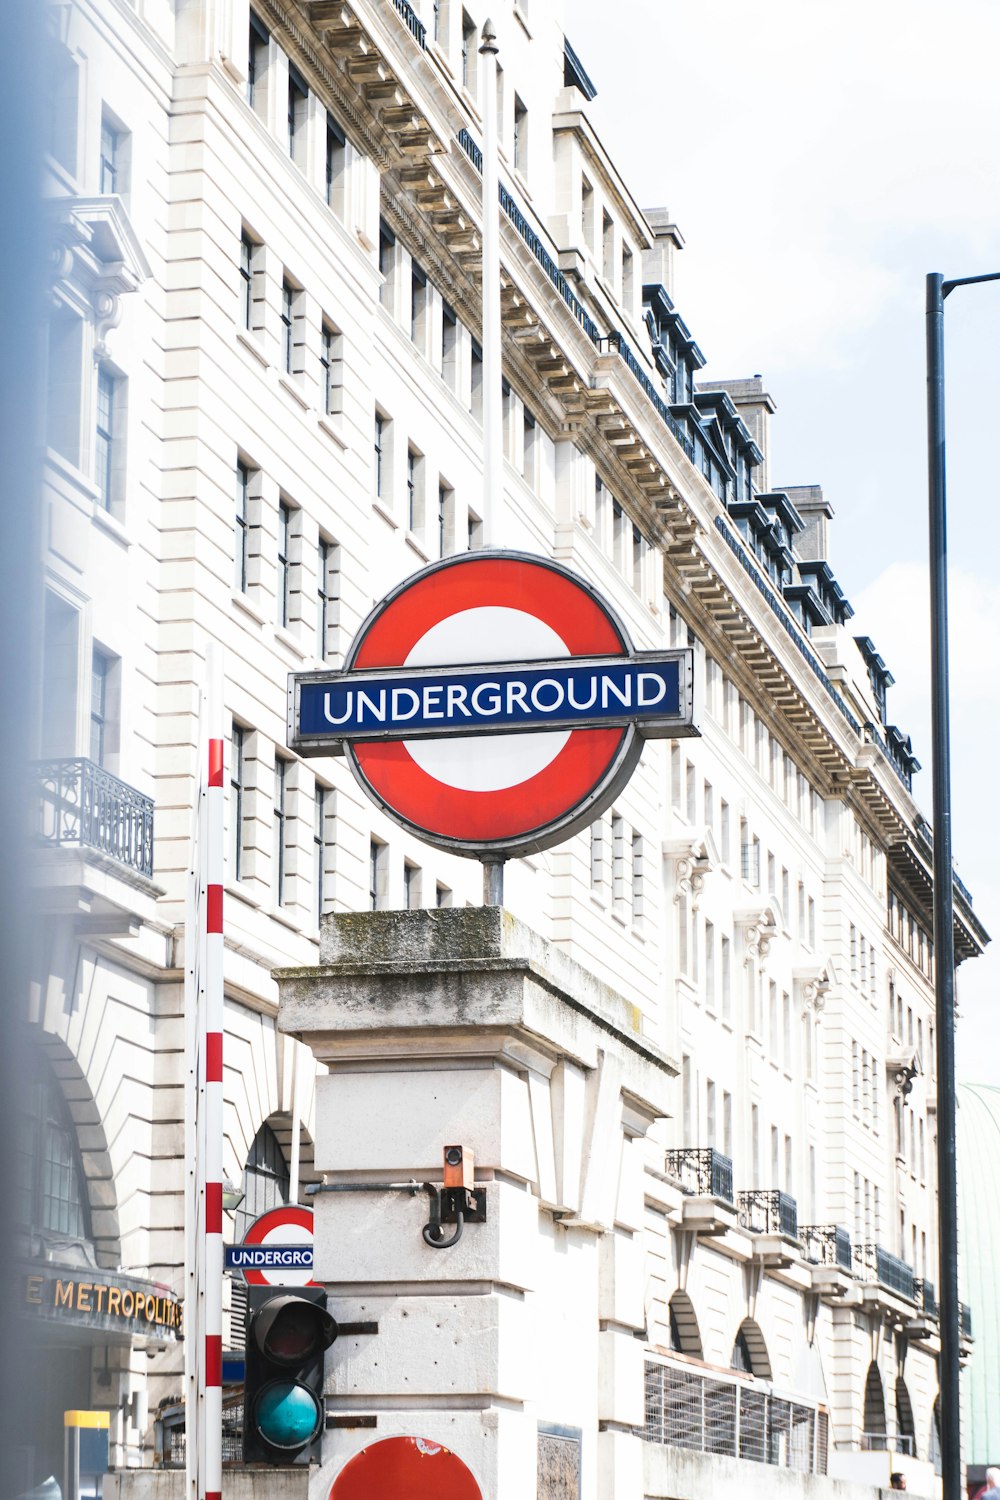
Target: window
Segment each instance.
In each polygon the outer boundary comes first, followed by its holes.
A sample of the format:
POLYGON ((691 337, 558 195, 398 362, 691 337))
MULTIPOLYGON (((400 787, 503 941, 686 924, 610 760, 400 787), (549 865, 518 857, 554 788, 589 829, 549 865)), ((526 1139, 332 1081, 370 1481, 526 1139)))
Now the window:
POLYGON ((441 883, 437 883, 435 889, 435 906, 439 909, 450 908, 453 904, 453 893, 451 889, 441 883))
POLYGON ((407 452, 407 528, 412 533, 422 532, 424 526, 423 459, 421 454, 410 445, 407 452))
POLYGON ((392 421, 380 412, 376 411, 374 426, 374 496, 388 509, 392 508, 391 461, 392 453, 391 437, 392 421))
POLYGON ((751 1107, 751 1123, 752 1183, 755 1188, 760 1187, 760 1128, 759 1107, 754 1103, 751 1107))
POLYGON ((102 116, 100 143, 99 190, 102 195, 116 194, 122 190, 119 182, 120 166, 120 144, 121 134, 106 116, 102 116))
POLYGON ((409 910, 415 910, 421 908, 421 871, 418 867, 406 861, 403 872, 404 882, 404 909, 409 910))
POLYGON ((526 174, 528 159, 528 131, 527 110, 520 98, 515 93, 514 100, 513 143, 513 160, 515 169, 523 175, 526 174))
POLYGON ((317 657, 325 662, 336 650, 335 644, 339 622, 340 550, 336 543, 321 536, 318 543, 317 558, 317 657))
POLYGON ((704 951, 705 955, 704 972, 704 988, 707 1008, 713 1012, 715 1007, 715 928, 712 922, 706 919, 704 926, 704 951))
POLYGON ((308 86, 298 69, 289 61, 288 68, 288 96, 287 103, 288 149, 291 157, 300 167, 304 166, 306 157, 306 139, 309 103, 308 86))
POLYGON ((261 246, 245 227, 241 234, 240 269, 241 318, 243 330, 254 333, 260 332, 263 313, 263 290, 261 284, 261 246))
POLYGON ((273 822, 273 851, 272 888, 276 906, 283 906, 286 900, 286 846, 288 827, 286 800, 289 762, 280 756, 276 756, 274 769, 273 822))
POLYGON ((447 28, 447 15, 446 6, 447 0, 433 0, 432 11, 432 37, 435 42, 440 42, 443 36, 446 36, 447 28))
POLYGON ((373 838, 370 843, 369 876, 369 889, 370 909, 373 911, 385 908, 387 904, 387 882, 388 846, 373 838))
POLYGON ((282 282, 281 305, 282 343, 282 365, 285 373, 290 375, 295 373, 295 352, 298 290, 286 277, 282 282))
POLYGON ((379 255, 379 270, 384 279, 380 291, 380 303, 391 313, 394 308, 394 274, 396 262, 396 240, 393 232, 384 220, 380 220, 379 255))
POLYGON ((82 1239, 90 1238, 87 1190, 76 1132, 61 1086, 46 1059, 32 1046, 26 1068, 15 1078, 16 1100, 14 1144, 14 1224, 40 1232, 82 1239))
POLYGON ((276 585, 277 607, 277 623, 282 627, 286 627, 288 623, 289 593, 289 533, 290 513, 288 505, 282 501, 278 507, 277 572, 276 585))
POLYGON ((482 520, 476 513, 469 509, 467 513, 467 550, 477 550, 483 546, 483 525, 482 520))
POLYGON ((731 853, 730 824, 730 809, 727 801, 721 799, 720 804, 720 854, 722 862, 727 865, 730 863, 731 853))
POLYGON ((327 877, 327 848, 334 843, 331 833, 335 794, 333 789, 317 782, 315 789, 313 842, 314 848, 314 886, 315 912, 317 924, 331 907, 331 897, 330 882, 327 877))
POLYGON ((710 1147, 714 1147, 716 1139, 716 1086, 713 1080, 708 1079, 705 1086, 706 1094, 706 1144, 710 1147))
POLYGON ((624 571, 625 565, 625 557, 627 522, 620 503, 615 499, 612 503, 612 530, 613 560, 616 566, 620 571, 624 571))
POLYGON ((592 255, 594 251, 594 192, 591 184, 585 176, 581 180, 581 218, 584 243, 592 255))
POLYGON ((462 16, 461 77, 462 86, 475 95, 476 85, 478 36, 475 24, 463 9, 462 16))
POLYGON ((644 882, 644 856, 642 835, 638 833, 633 833, 632 840, 632 909, 633 921, 641 921, 644 915, 644 899, 645 895, 644 882))
POLYGON ((724 1020, 729 1020, 731 1016, 731 939, 723 934, 720 939, 720 959, 722 999, 722 1015, 724 1020))
POLYGON ((483 416, 483 359, 481 345, 473 338, 471 348, 471 364, 470 409, 472 414, 477 421, 482 422, 483 416))
POLYGON ((792 1071, 792 1031, 791 998, 789 992, 782 992, 782 1056, 785 1073, 790 1075, 792 1071))
POLYGON ((110 512, 112 508, 115 456, 115 412, 117 379, 105 366, 98 368, 97 383, 97 407, 95 445, 95 479, 98 490, 98 500, 103 509, 110 512))
POLYGON ((437 524, 437 533, 438 555, 442 557, 449 551, 454 533, 454 491, 445 482, 439 482, 438 489, 437 524))
POLYGON ((242 1178, 244 1197, 235 1214, 234 1236, 240 1241, 256 1218, 268 1210, 286 1205, 289 1200, 290 1187, 289 1172, 279 1141, 270 1126, 265 1123, 257 1133, 248 1154, 242 1178))
POLYGON ((266 96, 269 43, 269 35, 263 24, 251 10, 249 18, 247 93, 248 102, 255 112, 263 116, 266 110, 266 96))
POLYGON ((691 1057, 685 1053, 682 1057, 682 1124, 684 1145, 690 1145, 693 1139, 692 1132, 692 1072, 691 1057))
POLYGON ((697 815, 696 794, 696 770, 690 761, 685 763, 685 785, 686 817, 689 824, 695 824, 697 815))
POLYGON ((338 219, 345 220, 346 214, 347 160, 346 135, 328 112, 326 119, 325 164, 325 190, 326 202, 338 219))
POLYGON ((532 489, 536 489, 537 483, 538 431, 535 416, 525 407, 523 413, 523 462, 522 473, 525 480, 532 489))
POLYGON ((243 872, 243 835, 246 732, 244 728, 234 723, 232 729, 230 768, 230 785, 229 872, 233 881, 241 881, 243 872))
POLYGON ((116 747, 111 743, 115 726, 112 704, 116 659, 95 648, 92 656, 89 759, 99 766, 106 766, 108 754, 116 747))
POLYGON ((612 899, 616 906, 623 905, 626 893, 624 873, 624 842, 625 834, 623 817, 616 813, 612 813, 611 825, 612 861, 612 899))
POLYGON ((615 237, 613 221, 606 211, 602 211, 602 231, 603 275, 606 282, 613 285, 615 270, 615 237))
POLYGON ((425 351, 430 297, 427 275, 414 259, 411 263, 411 286, 410 337, 420 350, 425 351))
POLYGON ((250 495, 251 471, 245 463, 238 461, 236 466, 235 527, 235 566, 234 589, 235 593, 246 593, 248 589, 249 540, 250 526, 250 495))
POLYGON ((598 892, 603 888, 606 878, 606 849, 605 826, 603 819, 598 819, 591 825, 590 836, 590 883, 592 891, 598 892))
POLYGON ((626 313, 631 313, 634 295, 634 258, 630 250, 623 244, 622 251, 622 305, 626 313))
POLYGON ((442 303, 442 314, 441 374, 450 390, 455 391, 457 386, 458 328, 458 321, 455 313, 448 303, 442 303))
POLYGON ((342 411, 343 355, 343 335, 324 317, 321 327, 321 342, 320 351, 322 412, 327 415, 337 415, 342 411))

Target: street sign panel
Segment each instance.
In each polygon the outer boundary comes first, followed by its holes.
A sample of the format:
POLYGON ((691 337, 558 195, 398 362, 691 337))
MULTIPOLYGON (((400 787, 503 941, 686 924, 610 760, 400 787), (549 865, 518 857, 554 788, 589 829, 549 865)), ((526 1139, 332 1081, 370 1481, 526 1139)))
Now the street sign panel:
POLYGON ((247 1230, 242 1244, 225 1246, 225 1269, 241 1272, 250 1286, 298 1286, 315 1285, 312 1279, 313 1259, 313 1210, 291 1205, 271 1210, 257 1218, 247 1230))
POLYGON ((548 559, 501 551, 464 554, 429 566, 400 585, 379 603, 358 632, 341 672, 294 674, 289 683, 289 745, 306 756, 345 752, 356 777, 369 796, 395 820, 437 846, 477 858, 506 858, 551 847, 599 816, 619 794, 639 759, 644 738, 697 734, 693 651, 635 652, 622 622, 589 584, 548 559))

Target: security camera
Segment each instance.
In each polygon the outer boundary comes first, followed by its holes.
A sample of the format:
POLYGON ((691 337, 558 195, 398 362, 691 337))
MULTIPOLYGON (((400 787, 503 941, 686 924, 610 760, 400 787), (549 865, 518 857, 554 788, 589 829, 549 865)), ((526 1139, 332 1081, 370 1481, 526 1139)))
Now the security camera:
POLYGON ((461 1145, 449 1145, 444 1147, 443 1158, 444 1162, 443 1175, 443 1187, 448 1188, 463 1188, 471 1190, 474 1186, 474 1153, 461 1145))

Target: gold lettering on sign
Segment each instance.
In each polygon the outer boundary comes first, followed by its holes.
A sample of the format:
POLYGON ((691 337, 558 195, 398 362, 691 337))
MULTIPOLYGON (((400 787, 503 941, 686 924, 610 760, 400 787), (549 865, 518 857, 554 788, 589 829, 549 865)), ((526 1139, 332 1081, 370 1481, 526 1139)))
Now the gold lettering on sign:
POLYGON ((77 1286, 77 1295, 76 1304, 77 1310, 89 1312, 92 1311, 90 1296, 92 1289, 92 1284, 80 1283, 77 1286))
POLYGON ((53 1304, 55 1308, 62 1307, 72 1308, 75 1283, 71 1280, 65 1283, 58 1279, 55 1284, 53 1304))
POLYGON ((109 1315, 121 1316, 121 1293, 119 1289, 115 1287, 110 1287, 108 1291, 108 1311, 109 1315))
POLYGON ((43 1284, 43 1278, 38 1275, 29 1275, 26 1279, 26 1283, 25 1300, 29 1303, 41 1306, 42 1300, 41 1292, 43 1284))

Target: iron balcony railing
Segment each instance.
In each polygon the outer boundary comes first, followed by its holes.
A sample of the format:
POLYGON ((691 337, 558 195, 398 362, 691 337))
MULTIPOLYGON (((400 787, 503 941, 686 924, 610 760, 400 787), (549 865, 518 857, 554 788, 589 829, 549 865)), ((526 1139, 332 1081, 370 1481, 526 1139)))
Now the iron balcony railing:
POLYGON ((928 1316, 937 1319, 939 1315, 939 1309, 936 1294, 936 1288, 933 1282, 925 1278, 914 1277, 914 1298, 928 1316))
POLYGON ((394 7, 421 48, 426 49, 426 29, 414 10, 407 0, 392 0, 394 7))
POLYGON ((797 1212, 796 1199, 777 1189, 771 1190, 742 1190, 738 1195, 739 1216, 741 1225, 754 1233, 772 1234, 778 1233, 792 1239, 798 1239, 797 1212))
POLYGON ((866 1242, 855 1248, 854 1254, 855 1266, 864 1280, 876 1282, 910 1301, 916 1300, 914 1271, 911 1266, 876 1243, 866 1242))
POLYGON ((150 878, 153 872, 153 802, 87 758, 42 761, 38 766, 41 796, 40 815, 40 836, 46 844, 91 848, 109 856, 128 868, 150 878))
POLYGON ((682 1188, 686 1193, 714 1197, 733 1205, 733 1186, 732 1161, 713 1148, 679 1148, 665 1151, 665 1170, 680 1181, 682 1188))
POLYGON ((800 1401, 779 1398, 750 1382, 649 1360, 645 1368, 645 1425, 642 1438, 651 1443, 774 1465, 803 1473, 826 1474, 828 1461, 829 1421, 827 1412, 806 1398, 800 1401))
POLYGON ((798 1237, 805 1247, 805 1258, 813 1264, 835 1265, 849 1272, 853 1270, 852 1246, 849 1232, 841 1225, 805 1225, 798 1230, 798 1237))

